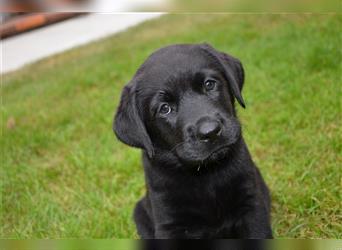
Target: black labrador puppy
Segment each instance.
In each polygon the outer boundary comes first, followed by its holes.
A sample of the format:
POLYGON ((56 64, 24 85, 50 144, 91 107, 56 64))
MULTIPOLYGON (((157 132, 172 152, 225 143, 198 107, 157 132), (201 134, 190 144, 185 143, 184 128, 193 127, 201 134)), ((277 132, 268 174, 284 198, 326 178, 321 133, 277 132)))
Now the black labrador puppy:
POLYGON ((253 162, 241 133, 241 127, 236 115, 234 100, 238 101, 241 106, 245 106, 241 93, 244 81, 244 70, 239 60, 227 54, 219 52, 207 44, 185 44, 169 46, 158 50, 151 55, 138 70, 129 84, 124 87, 113 126, 114 131, 119 140, 131 146, 143 149, 143 161, 147 190, 145 197, 137 203, 134 213, 134 217, 139 235, 143 238, 174 238, 182 239, 191 238, 272 238, 270 223, 270 199, 268 190, 259 171, 253 162))

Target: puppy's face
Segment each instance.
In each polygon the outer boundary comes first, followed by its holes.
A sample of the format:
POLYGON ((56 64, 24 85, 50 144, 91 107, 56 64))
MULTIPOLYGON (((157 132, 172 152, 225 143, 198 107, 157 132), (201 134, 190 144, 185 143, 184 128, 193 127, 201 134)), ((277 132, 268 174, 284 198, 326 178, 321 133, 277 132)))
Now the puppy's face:
POLYGON ((234 96, 244 106, 243 100, 240 94, 243 82, 243 68, 237 59, 218 52, 208 45, 176 45, 164 48, 151 55, 140 68, 131 83, 124 92, 116 118, 115 131, 119 138, 127 144, 143 148, 152 156, 154 151, 158 154, 170 154, 176 156, 180 162, 191 165, 214 162, 227 154, 230 148, 240 138, 240 125, 235 116, 234 103, 234 96))

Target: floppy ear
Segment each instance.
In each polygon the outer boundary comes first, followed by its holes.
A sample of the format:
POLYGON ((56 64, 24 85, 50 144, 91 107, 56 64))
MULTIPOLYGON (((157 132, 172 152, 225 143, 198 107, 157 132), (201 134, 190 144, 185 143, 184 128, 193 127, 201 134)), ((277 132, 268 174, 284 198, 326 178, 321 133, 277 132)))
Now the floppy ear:
POLYGON ((152 143, 150 138, 147 133, 146 129, 142 121, 137 109, 135 88, 133 84, 130 84, 125 86, 122 92, 120 103, 116 114, 113 123, 113 130, 119 140, 128 145, 146 150, 149 157, 153 157, 154 152, 152 143))
POLYGON ((245 108, 245 103, 241 94, 242 89, 244 81, 244 70, 240 61, 237 59, 227 54, 220 52, 219 52, 212 47, 208 44, 202 44, 201 47, 208 55, 215 59, 220 66, 221 66, 224 71, 225 77, 229 84, 229 86, 234 96, 237 100, 241 106, 245 108))

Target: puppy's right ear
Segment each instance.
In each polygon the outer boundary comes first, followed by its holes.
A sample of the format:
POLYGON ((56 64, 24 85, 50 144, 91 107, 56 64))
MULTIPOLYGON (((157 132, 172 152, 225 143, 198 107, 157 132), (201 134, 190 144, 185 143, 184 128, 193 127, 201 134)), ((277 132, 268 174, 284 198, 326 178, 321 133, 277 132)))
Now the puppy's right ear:
POLYGON ((133 84, 130 84, 125 86, 122 92, 120 103, 116 114, 113 123, 113 130, 118 139, 124 143, 134 147, 140 148, 146 150, 149 157, 153 157, 154 152, 152 143, 150 138, 147 133, 146 129, 142 121, 137 109, 135 88, 133 84))
POLYGON ((237 59, 227 54, 220 52, 215 49, 210 45, 205 43, 200 45, 200 46, 208 55, 217 60, 218 65, 221 65, 225 73, 226 79, 228 82, 231 90, 236 99, 243 108, 245 108, 245 103, 241 93, 244 81, 244 71, 241 62, 237 59))

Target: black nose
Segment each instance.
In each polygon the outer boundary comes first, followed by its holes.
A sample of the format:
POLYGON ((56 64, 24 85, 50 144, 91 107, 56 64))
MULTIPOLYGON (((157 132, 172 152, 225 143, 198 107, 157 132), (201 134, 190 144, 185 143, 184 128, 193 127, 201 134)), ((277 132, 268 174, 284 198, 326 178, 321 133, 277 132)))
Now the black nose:
POLYGON ((208 121, 203 121, 198 124, 198 126, 197 135, 199 139, 205 141, 209 140, 213 140, 216 138, 217 138, 221 131, 221 127, 219 122, 214 120, 209 120, 211 121, 206 120, 208 121))

